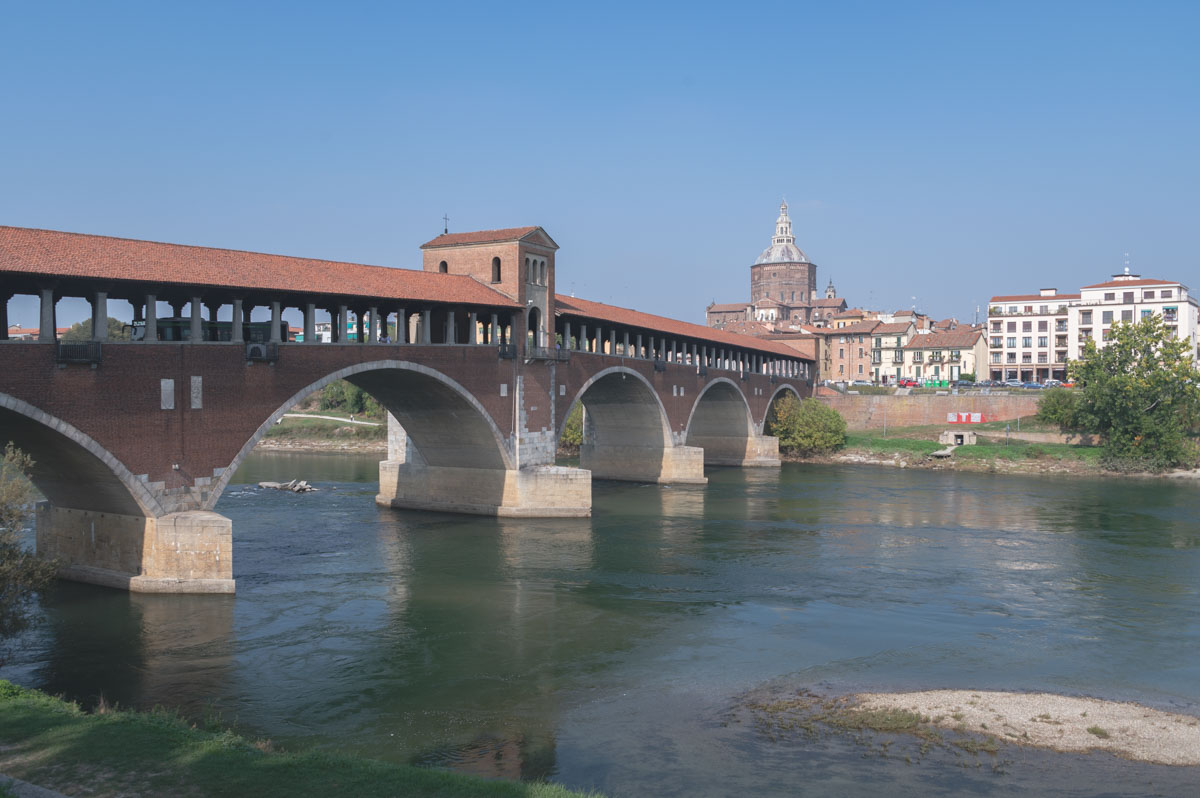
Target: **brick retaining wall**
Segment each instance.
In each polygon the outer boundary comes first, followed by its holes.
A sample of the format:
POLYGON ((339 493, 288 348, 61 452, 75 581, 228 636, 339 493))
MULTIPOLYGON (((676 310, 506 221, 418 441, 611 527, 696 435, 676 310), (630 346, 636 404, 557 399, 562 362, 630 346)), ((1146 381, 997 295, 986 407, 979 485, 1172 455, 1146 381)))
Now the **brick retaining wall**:
MULTIPOLYGON (((885 426, 896 427, 927 425, 949 425, 948 413, 978 413, 981 422, 1010 420, 1035 414, 1039 397, 1035 395, 997 395, 964 394, 960 395, 898 395, 818 396, 819 400, 836 410, 846 420, 849 431, 881 429, 885 426)), ((960 424, 968 428, 972 424, 960 424)))

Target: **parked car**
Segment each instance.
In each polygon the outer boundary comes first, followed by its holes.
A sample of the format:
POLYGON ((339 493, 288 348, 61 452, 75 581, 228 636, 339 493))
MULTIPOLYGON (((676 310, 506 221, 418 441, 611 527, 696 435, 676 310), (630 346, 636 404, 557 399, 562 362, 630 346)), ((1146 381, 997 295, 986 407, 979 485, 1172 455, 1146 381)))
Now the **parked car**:
POLYGON ((857 379, 850 384, 857 386, 871 386, 874 384, 869 380, 861 379, 857 379))
POLYGON ((974 382, 967 380, 958 380, 953 383, 954 387, 959 388, 972 388, 976 385, 974 382))
POLYGON ((1044 387, 1041 383, 1033 382, 1026 382, 1022 387, 1026 389, 1041 389, 1044 387))
POLYGON ((1001 383, 995 380, 985 379, 975 383, 976 387, 983 388, 987 388, 1000 387, 1001 383))
POLYGON ((1024 383, 1022 381, 1015 379, 1011 379, 1004 382, 1004 386, 1014 388, 1019 388, 1024 387, 1024 383))
POLYGON ((1063 385, 1062 381, 1055 379, 1051 378, 1044 381, 1043 385, 1045 388, 1058 387, 1062 387, 1063 385))
POLYGON ((918 387, 919 383, 915 380, 910 378, 902 378, 896 381, 896 385, 900 387, 918 387))

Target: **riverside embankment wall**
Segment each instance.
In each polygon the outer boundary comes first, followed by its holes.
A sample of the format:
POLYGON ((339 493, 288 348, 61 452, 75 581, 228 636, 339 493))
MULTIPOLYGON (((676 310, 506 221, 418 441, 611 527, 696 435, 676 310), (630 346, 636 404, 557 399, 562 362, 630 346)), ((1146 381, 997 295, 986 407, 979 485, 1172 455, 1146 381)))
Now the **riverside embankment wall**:
POLYGON ((1035 414, 1039 396, 1022 394, 990 395, 966 393, 958 395, 853 395, 821 396, 817 398, 838 412, 846 420, 849 431, 858 431, 909 426, 950 424, 950 414, 980 414, 970 418, 979 422, 1006 421, 1035 414))

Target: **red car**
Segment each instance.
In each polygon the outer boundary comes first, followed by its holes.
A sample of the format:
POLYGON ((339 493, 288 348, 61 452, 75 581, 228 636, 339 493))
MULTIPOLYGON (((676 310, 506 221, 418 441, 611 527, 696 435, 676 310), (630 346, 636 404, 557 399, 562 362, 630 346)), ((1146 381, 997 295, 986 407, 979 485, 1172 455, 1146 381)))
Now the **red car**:
POLYGON ((896 385, 899 387, 917 387, 920 385, 916 380, 908 378, 904 378, 897 380, 896 385))

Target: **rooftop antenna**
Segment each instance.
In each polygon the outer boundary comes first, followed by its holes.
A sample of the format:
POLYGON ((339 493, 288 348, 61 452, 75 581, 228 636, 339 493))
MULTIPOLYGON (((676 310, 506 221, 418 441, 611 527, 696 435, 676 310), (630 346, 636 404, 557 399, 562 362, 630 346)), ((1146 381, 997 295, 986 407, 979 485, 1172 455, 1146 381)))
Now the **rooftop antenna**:
POLYGON ((977 303, 973 320, 973 326, 978 326, 978 320, 980 311, 980 307, 977 303))
POLYGON ((1124 275, 1130 275, 1130 253, 1125 251, 1124 256, 1124 275))
POLYGON ((448 234, 448 225, 449 219, 448 215, 443 215, 444 227, 444 234, 448 234))

